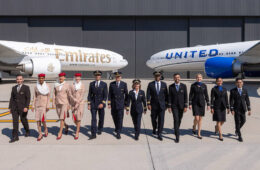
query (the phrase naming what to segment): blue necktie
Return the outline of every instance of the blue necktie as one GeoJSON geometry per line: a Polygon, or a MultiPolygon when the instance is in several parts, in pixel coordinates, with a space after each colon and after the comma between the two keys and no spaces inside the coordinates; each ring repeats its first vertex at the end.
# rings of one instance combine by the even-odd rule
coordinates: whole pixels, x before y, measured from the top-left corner
{"type": "Polygon", "coordinates": [[[239,93],[241,97],[242,94],[242,90],[243,89],[239,88],[239,93]]]}
{"type": "Polygon", "coordinates": [[[179,91],[179,85],[177,83],[176,88],[176,90],[179,91]]]}
{"type": "Polygon", "coordinates": [[[156,88],[157,92],[157,94],[158,96],[160,91],[159,86],[159,82],[157,82],[157,90],[156,88]]]}
{"type": "Polygon", "coordinates": [[[223,87],[222,86],[218,86],[219,91],[222,91],[223,89],[223,87]]]}

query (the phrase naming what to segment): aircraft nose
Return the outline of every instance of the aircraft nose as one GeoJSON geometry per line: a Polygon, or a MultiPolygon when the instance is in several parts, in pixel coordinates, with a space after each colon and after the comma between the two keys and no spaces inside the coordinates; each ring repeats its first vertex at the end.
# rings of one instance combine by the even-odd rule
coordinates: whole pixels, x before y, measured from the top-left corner
{"type": "Polygon", "coordinates": [[[128,65],[128,61],[125,59],[123,59],[122,62],[123,67],[126,67],[128,65]]]}
{"type": "Polygon", "coordinates": [[[147,60],[146,64],[149,68],[153,69],[154,65],[152,60],[150,59],[148,60],[147,60]]]}

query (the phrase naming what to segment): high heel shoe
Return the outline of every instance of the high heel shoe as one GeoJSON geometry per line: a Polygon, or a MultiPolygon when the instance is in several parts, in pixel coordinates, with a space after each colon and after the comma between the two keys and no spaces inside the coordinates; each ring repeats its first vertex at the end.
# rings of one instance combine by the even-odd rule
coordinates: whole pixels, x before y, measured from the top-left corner
{"type": "Polygon", "coordinates": [[[202,136],[198,136],[198,139],[202,139],[202,136]]]}
{"type": "Polygon", "coordinates": [[[62,137],[62,133],[60,137],[59,136],[55,139],[57,140],[60,140],[62,137]]]}
{"type": "Polygon", "coordinates": [[[43,139],[43,135],[39,138],[38,136],[37,141],[41,141],[43,139]]]}
{"type": "Polygon", "coordinates": [[[49,136],[48,135],[48,131],[46,134],[45,132],[45,137],[49,136]]]}
{"type": "Polygon", "coordinates": [[[221,141],[225,140],[223,138],[219,138],[220,142],[221,141]]]}
{"type": "Polygon", "coordinates": [[[75,135],[74,139],[77,140],[78,140],[79,136],[77,138],[75,135]]]}

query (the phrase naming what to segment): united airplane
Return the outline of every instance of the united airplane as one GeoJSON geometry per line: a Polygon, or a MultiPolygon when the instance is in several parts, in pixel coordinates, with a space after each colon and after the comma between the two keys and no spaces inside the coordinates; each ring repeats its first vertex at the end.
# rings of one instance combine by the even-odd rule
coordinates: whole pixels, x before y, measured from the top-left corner
{"type": "Polygon", "coordinates": [[[146,63],[147,66],[153,69],[166,72],[198,71],[204,71],[210,77],[214,78],[218,77],[227,78],[232,78],[238,76],[239,73],[241,73],[245,76],[250,77],[260,77],[260,40],[255,41],[251,41],[231,43],[210,45],[202,46],[201,45],[193,47],[171,49],[162,51],[152,55],[146,63]]]}
{"type": "Polygon", "coordinates": [[[39,73],[45,73],[47,77],[55,77],[62,71],[91,71],[95,70],[108,71],[115,71],[124,67],[128,65],[128,62],[119,54],[109,50],[92,48],[73,47],[69,46],[51,45],[46,44],[42,43],[31,43],[8,41],[0,41],[0,71],[5,72],[12,74],[22,73],[23,74],[27,74],[35,78],[39,73]]]}

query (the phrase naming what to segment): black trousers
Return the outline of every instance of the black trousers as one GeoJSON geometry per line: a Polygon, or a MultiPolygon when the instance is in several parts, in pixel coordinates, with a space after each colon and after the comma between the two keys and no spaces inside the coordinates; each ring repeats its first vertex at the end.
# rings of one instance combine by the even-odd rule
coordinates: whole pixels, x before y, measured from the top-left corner
{"type": "Polygon", "coordinates": [[[158,135],[162,135],[161,134],[163,130],[164,124],[165,110],[160,108],[156,108],[155,110],[152,106],[151,115],[151,119],[154,132],[158,127],[158,135]]]}
{"type": "Polygon", "coordinates": [[[134,111],[131,110],[131,115],[134,126],[135,132],[135,133],[138,137],[140,133],[140,129],[141,123],[142,113],[140,113],[136,111],[132,110],[134,111]]]}
{"type": "Polygon", "coordinates": [[[178,139],[180,134],[179,130],[181,123],[183,115],[183,112],[184,110],[177,107],[172,107],[173,118],[174,122],[174,129],[175,135],[178,139]]]}
{"type": "Polygon", "coordinates": [[[100,131],[104,130],[103,129],[104,121],[104,117],[105,111],[104,113],[104,108],[100,109],[91,109],[92,120],[91,121],[91,132],[94,136],[96,134],[97,130],[98,129],[100,131]],[[98,128],[97,127],[97,114],[98,112],[99,119],[98,124],[98,128]]]}
{"type": "Polygon", "coordinates": [[[236,131],[239,137],[241,137],[241,133],[240,129],[242,128],[246,121],[246,115],[244,110],[242,109],[238,109],[240,110],[235,110],[235,114],[234,117],[235,121],[235,125],[236,131]]]}
{"type": "Polygon", "coordinates": [[[115,132],[117,133],[121,133],[123,124],[124,110],[125,109],[118,109],[120,110],[116,109],[112,109],[111,112],[115,127],[115,132]]]}
{"type": "Polygon", "coordinates": [[[29,126],[27,118],[27,113],[29,112],[25,112],[16,110],[12,110],[13,126],[13,130],[12,134],[14,138],[17,137],[18,137],[19,121],[19,116],[21,120],[21,121],[26,132],[30,131],[29,130],[29,126]]]}

